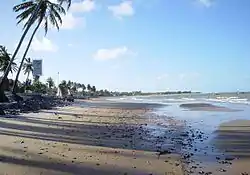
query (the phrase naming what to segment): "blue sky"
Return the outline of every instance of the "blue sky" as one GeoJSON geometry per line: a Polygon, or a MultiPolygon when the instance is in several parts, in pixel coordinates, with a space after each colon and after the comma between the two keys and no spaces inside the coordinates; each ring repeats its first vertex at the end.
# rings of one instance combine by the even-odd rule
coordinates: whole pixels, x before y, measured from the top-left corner
{"type": "MultiPolygon", "coordinates": [[[[87,0],[83,1],[73,0],[72,7],[64,18],[64,22],[59,32],[52,28],[45,38],[43,28],[38,32],[29,52],[29,56],[34,59],[43,59],[43,75],[40,79],[44,80],[50,76],[57,80],[57,72],[60,72],[60,79],[71,80],[94,85],[99,89],[119,90],[123,91],[138,90],[148,91],[181,90],[188,90],[208,92],[223,91],[250,90],[250,19],[250,0],[139,0],[97,0],[93,1],[87,0]]],[[[15,14],[12,10],[13,5],[18,4],[22,0],[7,0],[0,7],[0,20],[4,21],[0,27],[0,44],[5,45],[12,53],[22,33],[22,26],[16,26],[15,14]]],[[[23,48],[18,56],[22,56],[23,48]]],[[[27,44],[31,31],[26,40],[27,44]]],[[[26,76],[21,75],[21,80],[26,76]]]]}

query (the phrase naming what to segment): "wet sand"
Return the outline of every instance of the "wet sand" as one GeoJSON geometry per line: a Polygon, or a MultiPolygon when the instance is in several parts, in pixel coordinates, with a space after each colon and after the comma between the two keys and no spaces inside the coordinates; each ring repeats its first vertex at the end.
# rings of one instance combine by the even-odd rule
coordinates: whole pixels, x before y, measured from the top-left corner
{"type": "Polygon", "coordinates": [[[183,160],[183,164],[185,161],[185,170],[186,174],[207,174],[205,175],[212,174],[219,175],[223,174],[230,175],[246,175],[250,174],[250,120],[234,120],[228,122],[222,123],[213,133],[208,135],[200,130],[196,129],[196,130],[190,132],[197,132],[201,133],[199,138],[195,137],[192,142],[190,147],[186,148],[191,156],[183,160]]]}
{"type": "Polygon", "coordinates": [[[181,104],[180,107],[186,109],[193,111],[207,111],[224,112],[235,112],[239,110],[232,109],[225,107],[212,104],[208,103],[188,103],[186,104],[181,104]]]}
{"type": "MultiPolygon", "coordinates": [[[[113,108],[77,107],[76,106],[59,108],[54,110],[45,110],[38,113],[23,114],[18,116],[6,116],[0,118],[0,151],[0,174],[31,175],[38,174],[55,175],[84,174],[103,175],[122,174],[120,175],[131,174],[140,175],[144,174],[163,175],[179,175],[183,174],[180,156],[175,151],[171,152],[162,146],[175,147],[175,145],[168,144],[164,145],[164,138],[153,134],[153,131],[158,131],[155,128],[151,129],[150,125],[157,125],[157,121],[145,114],[149,110],[146,108],[133,109],[113,108]]],[[[178,126],[176,122],[172,119],[168,119],[170,125],[178,126]]],[[[178,132],[172,132],[177,134],[178,132]]],[[[172,137],[175,137],[172,133],[172,137]]]]}

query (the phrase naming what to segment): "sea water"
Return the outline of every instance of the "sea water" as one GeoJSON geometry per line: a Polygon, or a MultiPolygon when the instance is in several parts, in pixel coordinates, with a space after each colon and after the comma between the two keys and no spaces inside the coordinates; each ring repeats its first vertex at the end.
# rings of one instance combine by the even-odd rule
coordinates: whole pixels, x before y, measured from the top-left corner
{"type": "MultiPolygon", "coordinates": [[[[231,93],[209,94],[195,94],[189,94],[167,95],[145,96],[118,97],[114,98],[110,98],[107,100],[123,102],[141,103],[145,103],[164,104],[159,108],[157,108],[152,112],[160,116],[172,117],[178,120],[185,121],[188,126],[191,126],[191,129],[203,131],[207,139],[201,142],[194,143],[194,147],[200,150],[204,150],[204,152],[197,152],[197,154],[202,154],[205,152],[211,155],[214,154],[214,149],[211,143],[216,136],[216,132],[218,128],[222,123],[234,120],[250,120],[250,93],[231,93]],[[186,104],[190,103],[206,103],[217,106],[224,107],[231,110],[220,111],[196,110],[190,110],[187,108],[183,108],[179,106],[182,104],[186,104]]],[[[159,129],[158,135],[163,132],[164,128],[159,129]]],[[[197,157],[203,159],[205,157],[197,157]]]]}

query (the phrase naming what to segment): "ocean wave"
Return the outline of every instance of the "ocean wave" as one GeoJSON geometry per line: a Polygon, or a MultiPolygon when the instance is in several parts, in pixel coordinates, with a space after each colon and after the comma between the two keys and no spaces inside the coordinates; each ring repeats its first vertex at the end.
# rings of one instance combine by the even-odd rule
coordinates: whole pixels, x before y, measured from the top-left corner
{"type": "Polygon", "coordinates": [[[167,105],[173,103],[181,103],[200,102],[209,102],[224,103],[243,104],[248,104],[249,106],[250,102],[249,99],[245,98],[241,98],[236,96],[227,97],[223,96],[217,96],[219,97],[214,97],[206,98],[202,97],[192,98],[185,97],[181,98],[164,98],[164,97],[160,99],[158,98],[153,98],[133,97],[110,98],[106,100],[114,101],[125,102],[144,103],[152,103],[165,104],[167,105]]]}
{"type": "Polygon", "coordinates": [[[231,97],[220,97],[205,99],[208,101],[217,102],[226,103],[230,103],[245,104],[250,104],[250,101],[249,100],[245,98],[241,98],[233,96],[231,97]]]}

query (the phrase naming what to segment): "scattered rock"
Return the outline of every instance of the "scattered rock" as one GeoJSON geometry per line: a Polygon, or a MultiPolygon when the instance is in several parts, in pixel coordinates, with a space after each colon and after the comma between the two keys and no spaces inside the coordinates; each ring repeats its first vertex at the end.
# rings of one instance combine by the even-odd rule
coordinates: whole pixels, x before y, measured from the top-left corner
{"type": "Polygon", "coordinates": [[[222,168],[218,171],[222,172],[226,172],[226,170],[222,168]]]}
{"type": "Polygon", "coordinates": [[[199,174],[205,174],[205,172],[203,171],[199,171],[199,174]]]}
{"type": "Polygon", "coordinates": [[[242,172],[241,175],[250,175],[246,172],[242,172]]]}
{"type": "Polygon", "coordinates": [[[236,158],[230,157],[226,157],[225,160],[227,161],[231,161],[235,159],[236,158]]]}

